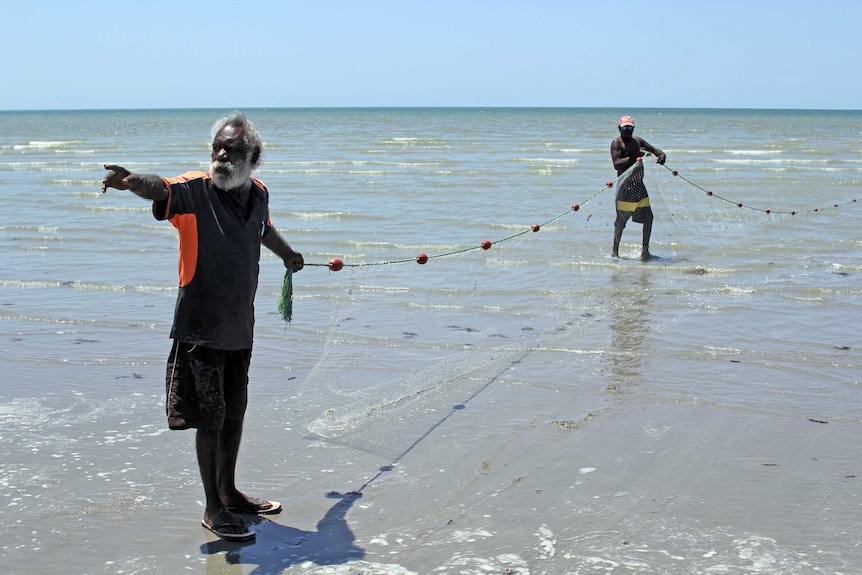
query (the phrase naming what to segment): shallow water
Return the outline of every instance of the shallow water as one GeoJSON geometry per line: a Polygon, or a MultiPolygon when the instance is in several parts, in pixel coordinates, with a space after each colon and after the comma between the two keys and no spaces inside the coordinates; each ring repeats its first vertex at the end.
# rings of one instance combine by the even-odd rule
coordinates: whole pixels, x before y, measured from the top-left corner
{"type": "MultiPolygon", "coordinates": [[[[273,222],[312,264],[294,277],[294,321],[288,326],[275,313],[284,269],[269,253],[263,259],[252,375],[255,420],[249,432],[268,439],[248,445],[248,461],[258,461],[285,436],[318,450],[345,445],[388,461],[407,456],[414,441],[433,442],[437,423],[454,406],[498,388],[492,413],[517,428],[561,407],[547,404],[550,388],[588,411],[613,405],[624,412],[631,401],[704,405],[783,419],[829,421],[859,433],[860,408],[860,205],[855,202],[862,177],[862,112],[636,110],[637,133],[668,153],[667,169],[648,161],[646,179],[656,216],[651,250],[660,258],[646,263],[637,260],[641,226],[630,224],[623,237],[622,259],[609,258],[614,215],[609,150],[618,111],[570,109],[422,109],[330,110],[248,110],[263,136],[267,151],[258,176],[270,186],[273,222]],[[349,267],[332,273],[323,265],[335,256],[349,267]],[[525,406],[517,390],[540,389],[525,406]],[[421,251],[433,257],[422,267],[411,261],[421,251]],[[477,247],[485,238],[495,243],[487,252],[477,247]]],[[[136,171],[173,175],[206,166],[209,130],[217,111],[0,112],[0,177],[7,199],[0,208],[0,368],[0,443],[8,457],[2,468],[3,551],[14,565],[38,555],[47,574],[65,562],[68,549],[88,548],[77,572],[159,572],[146,541],[137,547],[120,528],[115,546],[100,550],[86,526],[89,517],[125,525],[131,512],[160,517],[182,500],[182,516],[198,516],[187,504],[201,497],[187,435],[163,437],[161,386],[176,285],[176,244],[173,228],[152,218],[145,202],[125,192],[99,193],[103,163],[120,163],[136,171]]],[[[286,461],[258,481],[264,487],[306,483],[311,469],[292,470],[286,461]]],[[[193,569],[207,560],[192,542],[174,564],[193,569]]],[[[168,530],[187,538],[188,525],[172,517],[168,530]]]]}

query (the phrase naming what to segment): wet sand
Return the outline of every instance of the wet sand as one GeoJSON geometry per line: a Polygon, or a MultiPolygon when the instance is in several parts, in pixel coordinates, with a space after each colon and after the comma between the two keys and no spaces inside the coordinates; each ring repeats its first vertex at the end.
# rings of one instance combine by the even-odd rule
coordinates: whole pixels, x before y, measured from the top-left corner
{"type": "MultiPolygon", "coordinates": [[[[160,394],[140,391],[159,387],[160,365],[143,366],[130,377],[117,366],[53,367],[42,372],[54,381],[86,375],[93,382],[113,382],[115,394],[96,403],[79,394],[9,401],[0,410],[0,440],[4,448],[1,551],[5,573],[56,573],[355,574],[496,573],[862,573],[862,550],[857,540],[860,524],[859,422],[794,417],[700,402],[668,402],[608,388],[578,395],[530,375],[556,359],[553,353],[534,353],[498,373],[472,373],[463,386],[417,397],[333,440],[321,440],[303,427],[325,402],[311,394],[253,394],[240,465],[239,482],[250,494],[280,500],[286,510],[279,515],[254,520],[255,543],[223,543],[200,527],[202,490],[194,461],[192,432],[165,432],[160,394]]],[[[560,370],[561,381],[573,375],[560,370]]]]}

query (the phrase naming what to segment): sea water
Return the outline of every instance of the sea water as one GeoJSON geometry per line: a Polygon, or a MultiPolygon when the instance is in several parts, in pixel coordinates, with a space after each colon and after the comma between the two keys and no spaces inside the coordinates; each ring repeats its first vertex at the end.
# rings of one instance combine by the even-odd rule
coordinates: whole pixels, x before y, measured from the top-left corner
{"type": "MultiPolygon", "coordinates": [[[[294,276],[293,322],[287,325],[276,312],[285,269],[271,253],[262,254],[251,401],[281,401],[302,406],[288,427],[325,440],[347,440],[357,429],[384,426],[409,398],[421,393],[458,391],[464,377],[492,379],[525,354],[548,353],[556,360],[535,368],[550,382],[566,374],[575,390],[616,391],[674,401],[697,401],[767,413],[829,421],[860,423],[860,262],[862,207],[856,202],[862,180],[862,111],[526,109],[258,109],[245,111],[261,132],[266,150],[257,176],[270,188],[272,221],[310,265],[294,276]],[[649,262],[639,261],[641,225],[628,223],[619,259],[610,258],[615,213],[609,148],[621,113],[634,114],[637,134],[668,154],[665,167],[643,158],[655,217],[649,262]],[[329,271],[332,257],[346,263],[341,271],[329,271]],[[421,252],[430,257],[424,266],[414,261],[421,252]]],[[[110,476],[123,470],[106,464],[115,445],[161,434],[161,382],[176,291],[176,238],[171,225],[153,219],[148,203],[126,191],[99,192],[104,163],[167,176],[208,168],[210,127],[221,110],[0,112],[0,262],[0,442],[7,454],[0,472],[3,548],[14,560],[33,548],[48,549],[54,491],[68,482],[111,487],[110,476]],[[41,509],[40,520],[19,513],[41,509]]],[[[195,469],[188,468],[185,481],[196,491],[195,469]]],[[[153,495],[139,485],[142,500],[153,495]]]]}

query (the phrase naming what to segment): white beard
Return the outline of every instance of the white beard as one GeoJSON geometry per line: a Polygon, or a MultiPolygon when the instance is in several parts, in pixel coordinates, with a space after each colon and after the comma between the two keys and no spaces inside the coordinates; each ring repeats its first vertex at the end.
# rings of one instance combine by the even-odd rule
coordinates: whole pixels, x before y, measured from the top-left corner
{"type": "Polygon", "coordinates": [[[235,189],[244,185],[249,181],[253,169],[251,163],[247,161],[239,162],[235,164],[224,162],[213,161],[210,166],[210,175],[214,184],[219,188],[226,191],[235,189]],[[227,173],[218,170],[226,168],[227,173]]]}

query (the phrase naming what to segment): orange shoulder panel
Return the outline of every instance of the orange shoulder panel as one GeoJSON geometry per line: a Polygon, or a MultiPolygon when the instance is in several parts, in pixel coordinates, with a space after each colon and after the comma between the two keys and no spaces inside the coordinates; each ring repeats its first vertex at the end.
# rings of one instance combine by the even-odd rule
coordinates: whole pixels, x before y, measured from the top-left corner
{"type": "MultiPolygon", "coordinates": [[[[196,218],[195,214],[179,214],[170,219],[170,223],[178,230],[179,240],[179,257],[178,266],[179,286],[183,287],[191,282],[195,274],[198,255],[198,234],[196,218]]],[[[197,171],[190,171],[180,176],[171,178],[163,178],[169,190],[170,184],[183,182],[199,178],[209,178],[208,173],[197,171]]],[[[168,203],[172,199],[169,192],[168,203]]]]}
{"type": "Polygon", "coordinates": [[[179,286],[184,286],[191,282],[195,274],[198,255],[198,235],[195,214],[184,214],[175,216],[171,220],[171,224],[178,230],[179,240],[179,260],[178,264],[179,286]]]}
{"type": "Polygon", "coordinates": [[[202,178],[209,178],[209,174],[205,172],[197,171],[190,171],[185,173],[180,176],[167,178],[162,178],[168,185],[173,183],[177,183],[189,181],[193,179],[202,178]]]}
{"type": "MultiPolygon", "coordinates": [[[[252,181],[259,187],[264,190],[268,192],[266,185],[262,181],[257,179],[258,178],[251,177],[252,181]]],[[[267,224],[271,227],[273,227],[269,210],[269,206],[267,204],[267,224]]]]}

